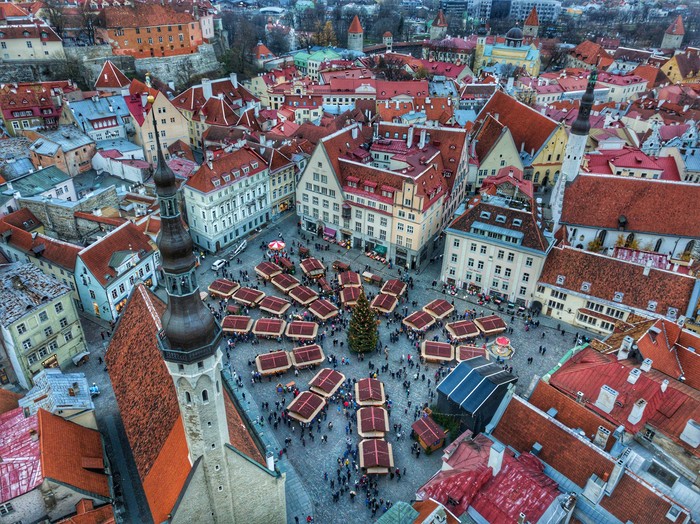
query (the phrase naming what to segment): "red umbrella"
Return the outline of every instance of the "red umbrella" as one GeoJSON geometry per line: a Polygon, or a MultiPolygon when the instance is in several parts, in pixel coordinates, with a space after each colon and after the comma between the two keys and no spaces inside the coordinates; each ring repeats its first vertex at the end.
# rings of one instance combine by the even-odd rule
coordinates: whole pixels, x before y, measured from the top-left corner
{"type": "Polygon", "coordinates": [[[284,249],[286,246],[285,242],[279,241],[276,240],[269,243],[268,246],[270,250],[280,251],[284,249]]]}

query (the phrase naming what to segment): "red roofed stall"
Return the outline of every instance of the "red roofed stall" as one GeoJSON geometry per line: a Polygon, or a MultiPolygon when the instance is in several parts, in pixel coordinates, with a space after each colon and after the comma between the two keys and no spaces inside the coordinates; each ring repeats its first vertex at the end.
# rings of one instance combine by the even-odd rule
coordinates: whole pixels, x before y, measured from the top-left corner
{"type": "Polygon", "coordinates": [[[253,333],[258,336],[265,337],[270,337],[277,338],[281,336],[284,331],[286,324],[285,320],[277,319],[267,319],[261,318],[256,321],[253,329],[253,333]]]}
{"type": "Polygon", "coordinates": [[[291,357],[293,366],[298,369],[303,369],[319,365],[325,361],[325,356],[321,347],[317,344],[307,345],[294,348],[291,353],[291,357]]]}
{"type": "Polygon", "coordinates": [[[291,368],[292,365],[288,352],[280,350],[274,352],[258,355],[255,359],[257,369],[260,374],[266,376],[285,372],[291,368]]]}
{"type": "Polygon", "coordinates": [[[421,344],[421,355],[426,362],[448,362],[454,359],[454,349],[451,344],[443,342],[424,340],[421,344]]]}
{"type": "Polygon", "coordinates": [[[345,380],[345,376],[341,373],[335,370],[327,368],[323,368],[309,381],[309,390],[312,392],[327,398],[335,394],[345,380]]]}
{"type": "Polygon", "coordinates": [[[400,296],[406,291],[407,285],[403,282],[399,280],[395,279],[390,279],[384,283],[381,289],[381,293],[388,294],[392,295],[396,297],[400,296]]]}
{"type": "Polygon", "coordinates": [[[473,358],[478,357],[487,357],[487,353],[485,348],[471,345],[461,345],[457,348],[455,356],[457,361],[460,362],[473,358]]]}
{"type": "Polygon", "coordinates": [[[208,292],[213,296],[224,298],[230,298],[236,290],[237,291],[241,286],[238,283],[230,280],[221,278],[215,280],[210,284],[208,288],[208,292]]]}
{"type": "Polygon", "coordinates": [[[289,416],[303,423],[309,423],[315,418],[326,405],[326,400],[322,397],[309,391],[302,392],[288,404],[287,411],[289,416]]]}
{"type": "Polygon", "coordinates": [[[266,261],[259,264],[254,268],[256,273],[266,280],[270,280],[274,277],[282,273],[282,269],[278,265],[268,261],[266,261]]]}
{"type": "Polygon", "coordinates": [[[318,326],[315,322],[301,321],[293,321],[288,324],[285,333],[287,337],[296,340],[312,340],[317,336],[318,330],[318,326]]]}
{"type": "Polygon", "coordinates": [[[298,279],[289,274],[283,273],[277,275],[271,279],[271,282],[277,289],[286,294],[288,294],[290,290],[301,285],[298,279]]]}
{"type": "Polygon", "coordinates": [[[435,322],[435,318],[427,312],[423,311],[415,311],[402,320],[403,324],[410,328],[418,331],[422,331],[433,325],[435,322]]]}
{"type": "Polygon", "coordinates": [[[507,326],[505,322],[498,315],[489,315],[491,316],[480,317],[475,319],[474,322],[480,331],[486,336],[494,335],[505,331],[507,326]]]}
{"type": "Polygon", "coordinates": [[[242,287],[233,294],[231,298],[235,301],[242,304],[250,307],[254,307],[265,297],[265,293],[259,290],[247,287],[242,287]]]}
{"type": "Polygon", "coordinates": [[[323,263],[315,258],[311,257],[301,261],[300,264],[302,270],[307,277],[314,279],[322,277],[325,273],[326,269],[323,263]]]}
{"type": "Polygon", "coordinates": [[[360,466],[367,474],[387,474],[394,466],[393,453],[391,444],[381,439],[364,439],[359,444],[360,466]]]}
{"type": "Polygon", "coordinates": [[[396,296],[388,294],[380,293],[372,301],[370,307],[382,313],[387,314],[393,312],[398,304],[398,300],[396,296]]]}
{"type": "Polygon", "coordinates": [[[458,340],[477,337],[480,332],[478,327],[472,321],[466,320],[462,320],[446,324],[446,328],[453,338],[458,340]]]}
{"type": "Polygon", "coordinates": [[[361,408],[357,412],[358,435],[363,438],[383,438],[389,431],[389,421],[387,412],[383,407],[370,406],[361,408]]]}
{"type": "Polygon", "coordinates": [[[351,307],[356,305],[359,298],[362,292],[362,288],[358,287],[345,287],[340,292],[340,300],[343,305],[347,307],[351,307]]]}
{"type": "Polygon", "coordinates": [[[316,317],[320,320],[324,321],[334,317],[338,315],[339,310],[335,305],[328,301],[324,299],[318,299],[313,302],[308,306],[308,310],[316,317]]]}
{"type": "Polygon", "coordinates": [[[305,306],[318,299],[318,294],[310,288],[305,286],[300,285],[294,288],[289,291],[289,296],[294,300],[301,305],[305,306]]]}
{"type": "Polygon", "coordinates": [[[412,425],[412,429],[416,436],[420,445],[426,450],[432,451],[440,448],[444,445],[444,441],[447,431],[440,426],[429,416],[425,416],[420,418],[412,425]]]}
{"type": "Polygon", "coordinates": [[[263,311],[276,315],[281,315],[285,313],[291,306],[290,302],[284,299],[278,297],[272,296],[266,296],[261,300],[259,304],[259,308],[263,311]]]}
{"type": "Polygon", "coordinates": [[[351,271],[346,271],[339,274],[338,279],[339,285],[344,288],[347,287],[362,287],[361,277],[358,273],[351,271]]]}
{"type": "Polygon", "coordinates": [[[247,316],[233,315],[226,315],[223,320],[221,326],[224,333],[248,333],[253,325],[253,321],[251,317],[247,316]]]}
{"type": "Polygon", "coordinates": [[[386,400],[385,392],[383,383],[380,380],[372,378],[365,378],[357,381],[355,385],[355,399],[360,406],[380,406],[384,404],[386,400]]]}
{"type": "Polygon", "coordinates": [[[436,299],[431,302],[422,308],[423,311],[427,312],[437,319],[442,319],[446,317],[452,313],[455,309],[453,305],[449,302],[445,300],[441,299],[436,299]]]}

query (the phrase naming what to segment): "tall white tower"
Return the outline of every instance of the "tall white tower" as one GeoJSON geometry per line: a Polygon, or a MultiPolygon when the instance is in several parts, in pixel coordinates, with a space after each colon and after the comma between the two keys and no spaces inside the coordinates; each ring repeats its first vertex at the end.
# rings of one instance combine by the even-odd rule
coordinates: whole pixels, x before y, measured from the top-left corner
{"type": "Polygon", "coordinates": [[[586,91],[582,98],[577,118],[572,126],[565,151],[565,155],[561,171],[550,200],[554,225],[552,229],[555,233],[559,228],[559,223],[562,214],[565,189],[567,183],[571,182],[578,176],[588,137],[590,128],[589,118],[594,101],[594,91],[597,78],[597,70],[590,72],[586,91]]]}
{"type": "Polygon", "coordinates": [[[191,462],[200,461],[207,499],[201,506],[210,508],[210,514],[201,514],[201,522],[234,523],[233,487],[226,457],[225,445],[230,443],[221,374],[222,353],[219,347],[222,339],[222,331],[209,309],[201,302],[196,278],[192,239],[182,225],[175,176],[164,160],[159,141],[157,145],[158,164],[154,177],[160,207],[161,231],[158,238],[168,302],[166,310],[162,318],[163,330],[159,335],[158,344],[175,385],[191,462]]]}
{"type": "Polygon", "coordinates": [[[364,32],[359,19],[356,14],[348,30],[348,41],[347,48],[352,51],[359,52],[361,53],[363,51],[364,43],[364,32]]]}

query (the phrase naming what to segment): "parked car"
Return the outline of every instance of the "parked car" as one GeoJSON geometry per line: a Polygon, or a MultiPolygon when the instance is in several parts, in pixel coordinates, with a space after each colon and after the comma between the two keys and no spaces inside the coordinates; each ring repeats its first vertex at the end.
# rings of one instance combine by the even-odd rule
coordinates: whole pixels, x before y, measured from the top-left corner
{"type": "Polygon", "coordinates": [[[213,271],[217,271],[224,267],[226,263],[226,260],[220,259],[214,262],[211,267],[213,271]]]}

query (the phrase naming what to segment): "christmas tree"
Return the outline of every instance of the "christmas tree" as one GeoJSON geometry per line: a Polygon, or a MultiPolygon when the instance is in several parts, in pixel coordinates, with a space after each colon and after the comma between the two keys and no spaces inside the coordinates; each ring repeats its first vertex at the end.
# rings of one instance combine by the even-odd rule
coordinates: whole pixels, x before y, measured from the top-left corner
{"type": "Polygon", "coordinates": [[[370,304],[363,291],[362,292],[353,310],[349,325],[348,334],[348,344],[351,351],[362,353],[372,352],[376,349],[378,341],[378,332],[376,315],[370,307],[370,304]]]}

